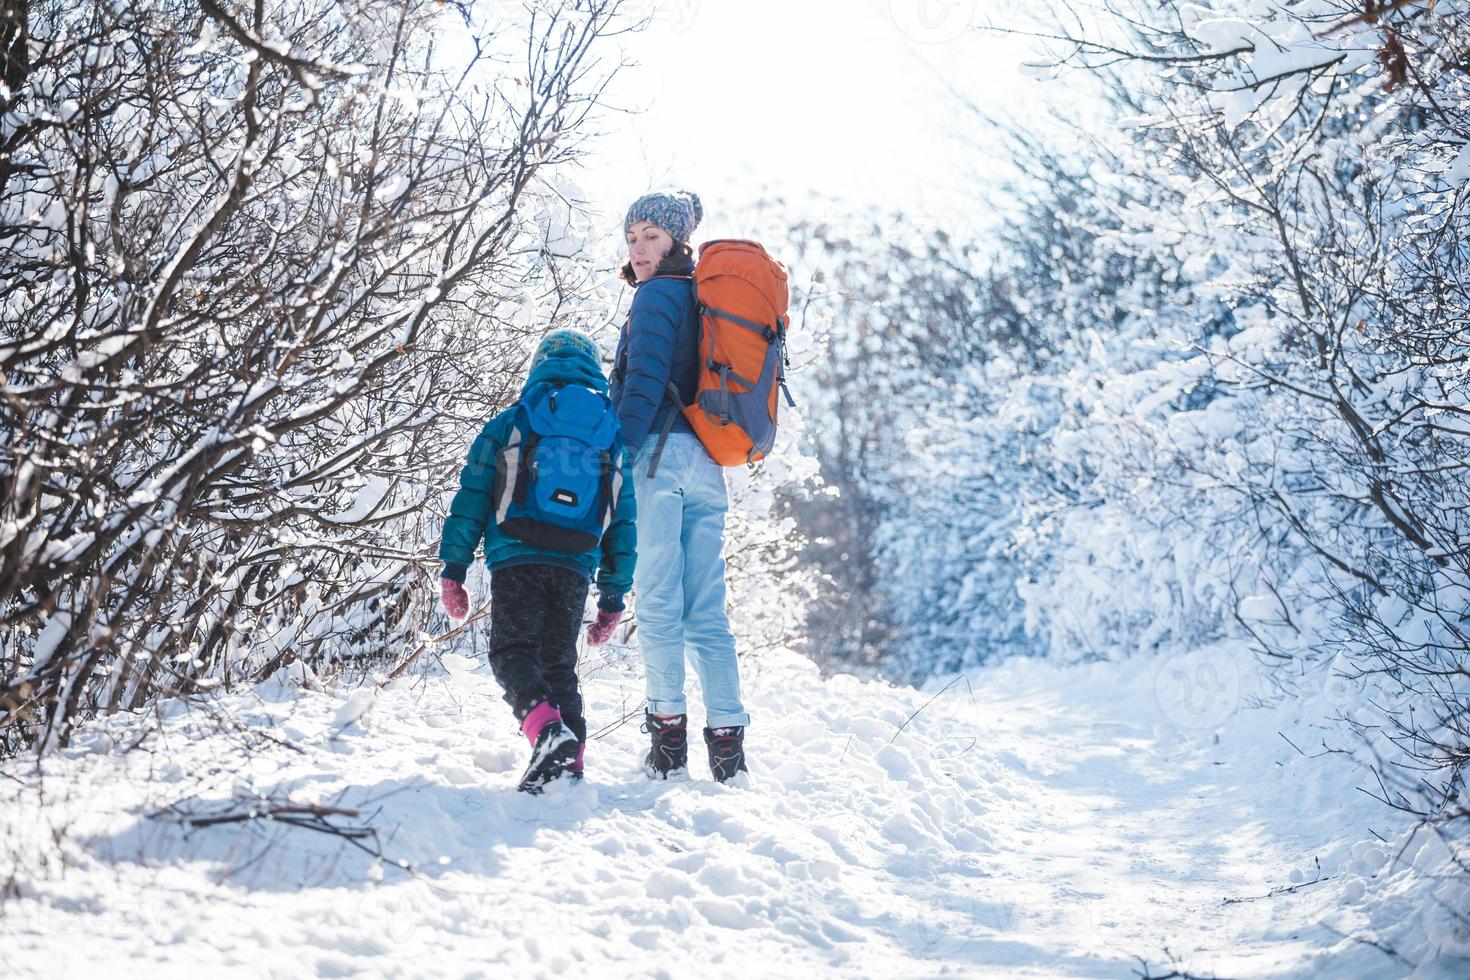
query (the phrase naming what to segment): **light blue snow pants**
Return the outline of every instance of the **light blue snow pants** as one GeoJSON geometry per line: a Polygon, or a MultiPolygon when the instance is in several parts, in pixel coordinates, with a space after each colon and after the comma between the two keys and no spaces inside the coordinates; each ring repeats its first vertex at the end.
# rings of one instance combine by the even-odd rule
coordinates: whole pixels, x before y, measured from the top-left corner
{"type": "Polygon", "coordinates": [[[650,433],[635,460],[634,487],[637,510],[637,558],[634,577],[639,644],[644,660],[648,711],[659,714],[687,714],[684,689],[686,650],[703,688],[707,727],[745,726],[750,723],[741,701],[736,646],[726,615],[725,563],[721,552],[728,499],[723,471],[691,432],[672,432],[666,441],[654,477],[646,475],[659,433],[650,433]]]}

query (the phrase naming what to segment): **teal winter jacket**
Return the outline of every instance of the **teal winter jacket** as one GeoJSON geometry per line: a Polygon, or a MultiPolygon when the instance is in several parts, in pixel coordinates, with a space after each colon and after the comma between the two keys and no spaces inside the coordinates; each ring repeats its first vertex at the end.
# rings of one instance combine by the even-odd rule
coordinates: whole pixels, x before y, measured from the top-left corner
{"type": "MultiPolygon", "coordinates": [[[[631,587],[636,557],[635,504],[632,475],[632,453],[624,447],[622,485],[611,522],[597,547],[581,553],[558,552],[529,545],[504,533],[493,520],[494,503],[492,498],[501,451],[511,435],[515,414],[514,405],[489,420],[473,443],[442,531],[439,556],[444,563],[443,577],[462,582],[479,546],[483,543],[485,561],[490,570],[521,564],[545,564],[571,568],[596,581],[600,608],[613,611],[623,610],[624,597],[631,587]]],[[[544,381],[580,384],[606,394],[608,385],[595,358],[572,348],[555,351],[531,371],[525,387],[544,381]]]]}

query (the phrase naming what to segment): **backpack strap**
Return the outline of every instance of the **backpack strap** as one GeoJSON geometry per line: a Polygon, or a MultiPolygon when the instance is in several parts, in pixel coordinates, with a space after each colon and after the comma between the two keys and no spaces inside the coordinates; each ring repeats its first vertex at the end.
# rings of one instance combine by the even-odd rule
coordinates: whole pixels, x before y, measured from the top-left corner
{"type": "Polygon", "coordinates": [[[539,441],[539,436],[527,426],[523,440],[517,469],[512,486],[512,500],[518,506],[525,506],[529,495],[531,479],[534,473],[535,454],[539,441]]]}
{"type": "Polygon", "coordinates": [[[783,322],[778,316],[777,320],[780,348],[780,362],[778,366],[777,382],[786,400],[788,407],[795,408],[796,404],[786,384],[786,371],[789,367],[789,359],[786,341],[786,334],[789,327],[789,322],[783,322]]]}
{"type": "Polygon", "coordinates": [[[615,510],[616,502],[613,498],[613,474],[614,468],[613,451],[619,449],[615,441],[613,446],[601,453],[601,470],[599,482],[599,488],[604,500],[605,505],[601,520],[602,527],[606,528],[615,510]]]}
{"type": "MultiPolygon", "coordinates": [[[[716,308],[705,306],[705,312],[710,316],[722,319],[762,335],[768,344],[775,343],[780,345],[780,354],[781,362],[778,372],[777,382],[789,407],[794,408],[796,404],[786,384],[785,369],[790,366],[785,340],[787,324],[777,317],[777,328],[774,330],[762,324],[716,308]]],[[[736,380],[750,388],[754,384],[735,375],[736,380]]],[[[710,364],[711,370],[716,369],[716,365],[710,364]]],[[[722,373],[722,388],[724,380],[722,373]]]]}
{"type": "MultiPolygon", "coordinates": [[[[653,478],[666,442],[678,413],[671,411],[666,418],[647,471],[647,478],[653,478]]],[[[671,400],[677,409],[679,406],[680,396],[677,388],[671,380],[666,386],[666,400],[671,400]]]]}
{"type": "Polygon", "coordinates": [[[706,306],[705,310],[709,315],[725,320],[762,335],[768,344],[776,342],[780,337],[780,333],[765,325],[716,308],[706,306]]]}

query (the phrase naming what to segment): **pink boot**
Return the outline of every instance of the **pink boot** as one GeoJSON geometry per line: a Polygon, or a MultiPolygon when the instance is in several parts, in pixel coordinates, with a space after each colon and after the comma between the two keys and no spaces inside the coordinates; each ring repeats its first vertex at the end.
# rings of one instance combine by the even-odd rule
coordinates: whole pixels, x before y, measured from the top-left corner
{"type": "Polygon", "coordinates": [[[559,779],[575,759],[580,745],[572,731],[562,723],[562,713],[549,701],[543,701],[527,713],[520,727],[531,747],[531,764],[527,765],[525,776],[520,777],[520,785],[515,788],[527,793],[539,793],[552,779],[559,779]]]}
{"type": "Polygon", "coordinates": [[[547,783],[560,777],[579,755],[580,743],[562,721],[559,710],[548,702],[541,702],[528,713],[521,726],[532,747],[532,758],[518,786],[521,791],[539,795],[547,783]]]}
{"type": "Polygon", "coordinates": [[[521,723],[521,730],[533,747],[545,726],[553,720],[559,723],[562,721],[559,709],[546,700],[532,708],[521,723]]]}

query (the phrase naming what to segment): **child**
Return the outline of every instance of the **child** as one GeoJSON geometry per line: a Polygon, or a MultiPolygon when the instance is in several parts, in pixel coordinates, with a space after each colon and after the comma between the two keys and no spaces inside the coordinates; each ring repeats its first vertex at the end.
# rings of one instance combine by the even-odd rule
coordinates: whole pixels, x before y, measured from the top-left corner
{"type": "Polygon", "coordinates": [[[439,555],[443,562],[441,600],[451,618],[463,620],[470,602],[462,582],[481,540],[491,572],[491,668],[531,746],[532,757],[518,789],[535,794],[566,771],[573,780],[582,778],[586,730],[576,673],[576,640],[593,572],[600,595],[597,620],[588,629],[589,644],[604,643],[620,620],[635,566],[635,509],[631,469],[592,337],[568,328],[548,334],[537,347],[520,400],[487,423],[473,445],[443,529],[439,555]]]}

